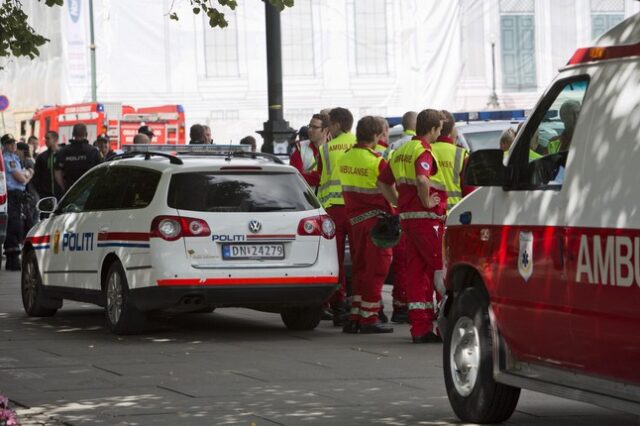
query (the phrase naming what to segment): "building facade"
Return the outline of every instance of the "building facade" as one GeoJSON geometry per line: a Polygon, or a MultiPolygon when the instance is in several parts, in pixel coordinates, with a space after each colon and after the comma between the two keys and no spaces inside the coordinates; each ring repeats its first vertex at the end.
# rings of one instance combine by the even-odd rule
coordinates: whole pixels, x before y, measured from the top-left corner
{"type": "MultiPolygon", "coordinates": [[[[455,111],[487,109],[494,86],[499,108],[531,108],[558,71],[578,47],[585,46],[610,27],[640,10],[640,3],[632,0],[461,0],[444,2],[433,0],[296,0],[295,6],[281,13],[284,90],[284,117],[296,128],[307,123],[311,114],[325,107],[343,106],[351,109],[356,117],[371,114],[390,116],[428,107],[445,108],[455,111]]],[[[97,62],[97,100],[135,105],[183,104],[189,124],[198,123],[211,125],[216,143],[234,143],[260,129],[267,118],[267,92],[264,5],[261,0],[239,0],[235,11],[226,10],[229,27],[212,29],[202,14],[194,15],[187,1],[155,0],[104,0],[94,3],[97,62]],[[179,22],[168,19],[169,12],[178,12],[179,22]]],[[[0,74],[0,93],[9,95],[13,107],[4,115],[7,131],[42,105],[87,102],[91,96],[88,1],[66,0],[64,7],[48,8],[38,2],[26,5],[34,27],[50,39],[37,60],[9,60],[0,74]]]]}

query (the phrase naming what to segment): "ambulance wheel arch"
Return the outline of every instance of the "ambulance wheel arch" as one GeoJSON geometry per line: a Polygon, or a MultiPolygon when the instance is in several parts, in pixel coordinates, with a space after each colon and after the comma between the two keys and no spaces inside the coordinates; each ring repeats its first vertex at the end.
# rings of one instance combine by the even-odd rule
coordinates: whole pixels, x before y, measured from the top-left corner
{"type": "Polygon", "coordinates": [[[456,415],[465,422],[482,423],[499,423],[508,419],[516,409],[521,389],[495,382],[493,369],[494,363],[493,357],[494,347],[488,310],[489,302],[488,296],[479,287],[466,287],[453,302],[450,318],[450,324],[444,337],[443,360],[445,385],[450,403],[456,415]]]}
{"type": "MultiPolygon", "coordinates": [[[[452,270],[446,278],[446,281],[452,284],[445,286],[448,288],[447,292],[449,297],[446,300],[441,313],[447,319],[446,324],[451,325],[449,318],[451,313],[451,309],[454,304],[456,299],[460,296],[465,289],[470,288],[475,288],[488,298],[488,293],[484,283],[479,272],[471,266],[467,265],[458,265],[452,270]]],[[[446,328],[440,332],[446,335],[446,328]]],[[[444,328],[444,324],[438,327],[444,328]]]]}

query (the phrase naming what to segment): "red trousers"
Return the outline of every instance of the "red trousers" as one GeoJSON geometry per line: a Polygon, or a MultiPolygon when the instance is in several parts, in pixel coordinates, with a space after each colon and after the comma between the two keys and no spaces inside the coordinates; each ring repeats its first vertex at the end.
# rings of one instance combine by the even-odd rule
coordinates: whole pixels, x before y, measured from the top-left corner
{"type": "Polygon", "coordinates": [[[406,263],[407,259],[407,243],[405,234],[403,232],[399,241],[393,248],[393,258],[392,262],[393,276],[393,288],[392,292],[393,302],[393,308],[406,308],[407,299],[406,296],[406,290],[408,278],[406,263]]]}
{"type": "Polygon", "coordinates": [[[335,205],[325,209],[334,222],[336,227],[336,239],[338,255],[339,273],[339,280],[340,288],[332,295],[331,303],[342,302],[346,301],[346,279],[344,266],[345,248],[345,240],[348,235],[350,238],[351,227],[344,205],[337,206],[335,205]]]}
{"type": "Polygon", "coordinates": [[[352,261],[352,265],[354,272],[352,305],[349,319],[364,324],[370,324],[378,322],[378,313],[381,307],[381,294],[383,285],[391,264],[392,250],[379,248],[374,245],[370,237],[371,230],[377,222],[377,218],[370,218],[351,227],[350,242],[352,261]]]}
{"type": "Polygon", "coordinates": [[[434,315],[433,296],[434,291],[433,282],[434,272],[442,268],[442,250],[441,239],[434,227],[441,227],[441,223],[437,220],[425,219],[408,219],[401,222],[402,230],[407,239],[407,250],[406,254],[407,262],[408,285],[406,289],[411,336],[421,336],[433,331],[433,319],[434,315]]]}

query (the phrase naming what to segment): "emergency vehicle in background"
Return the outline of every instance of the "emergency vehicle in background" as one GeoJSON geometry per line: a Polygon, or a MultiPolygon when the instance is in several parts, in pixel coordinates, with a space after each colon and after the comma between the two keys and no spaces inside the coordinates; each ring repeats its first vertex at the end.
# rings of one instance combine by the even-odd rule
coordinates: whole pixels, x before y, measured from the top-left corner
{"type": "Polygon", "coordinates": [[[79,123],[87,124],[88,139],[91,143],[101,134],[108,134],[112,149],[119,149],[122,144],[131,144],[140,126],[146,125],[154,132],[153,144],[185,144],[186,140],[185,131],[185,116],[183,107],[179,105],[171,105],[137,108],[119,103],[81,103],[81,104],[47,106],[36,111],[30,121],[21,123],[21,129],[25,129],[24,137],[34,135],[38,137],[42,148],[44,144],[44,137],[47,131],[57,131],[60,136],[59,143],[67,143],[71,138],[73,126],[79,123]]]}
{"type": "Polygon", "coordinates": [[[640,353],[640,217],[640,188],[637,184],[640,148],[640,14],[636,14],[600,37],[592,47],[578,49],[541,98],[506,155],[498,149],[473,151],[465,169],[465,183],[480,187],[454,207],[448,215],[444,238],[445,290],[437,324],[444,338],[443,367],[448,396],[454,412],[465,422],[492,423],[507,420],[516,408],[521,388],[589,402],[609,408],[640,414],[640,369],[636,368],[640,353]],[[543,155],[531,155],[546,137],[548,144],[543,155]]]}

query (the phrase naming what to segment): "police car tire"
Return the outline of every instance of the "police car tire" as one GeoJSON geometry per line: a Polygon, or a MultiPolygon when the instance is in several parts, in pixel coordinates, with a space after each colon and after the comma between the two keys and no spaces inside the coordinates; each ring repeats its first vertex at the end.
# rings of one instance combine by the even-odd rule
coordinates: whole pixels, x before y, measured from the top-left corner
{"type": "Polygon", "coordinates": [[[42,283],[36,256],[34,251],[29,251],[24,254],[21,278],[21,293],[24,310],[30,317],[47,317],[52,316],[56,313],[58,309],[51,306],[61,306],[61,300],[47,298],[43,293],[42,283]],[[33,281],[28,283],[28,276],[31,272],[33,281]],[[34,293],[28,294],[30,289],[34,293]]]}
{"type": "Polygon", "coordinates": [[[302,331],[307,330],[312,330],[316,328],[320,322],[322,314],[323,307],[321,306],[312,306],[288,308],[281,312],[281,317],[286,327],[290,330],[302,331]]]}
{"type": "Polygon", "coordinates": [[[120,262],[117,261],[112,263],[107,273],[104,292],[105,302],[105,315],[107,323],[110,329],[114,334],[123,335],[139,334],[144,331],[147,319],[146,314],[138,310],[129,299],[129,290],[126,275],[120,262]],[[114,285],[119,288],[120,293],[122,297],[120,301],[121,309],[117,322],[113,322],[109,314],[113,299],[109,299],[109,287],[111,278],[115,279],[114,285]]]}
{"type": "Polygon", "coordinates": [[[499,423],[508,419],[515,410],[520,394],[520,389],[495,382],[493,377],[492,338],[490,327],[488,309],[488,302],[479,289],[471,287],[464,290],[455,301],[448,322],[451,326],[447,327],[443,351],[444,375],[448,398],[455,413],[462,421],[476,423],[499,423]],[[460,318],[463,322],[470,318],[477,332],[479,347],[479,365],[475,382],[468,395],[462,395],[455,386],[451,366],[450,355],[452,348],[452,338],[460,318]]]}

